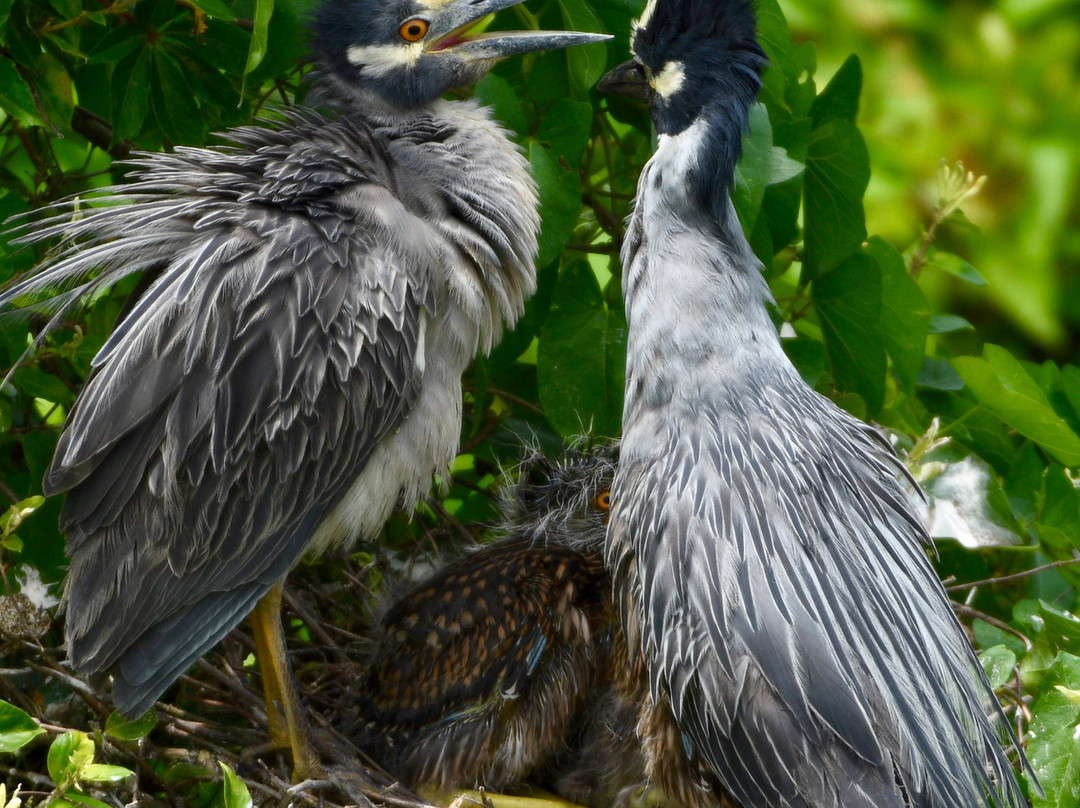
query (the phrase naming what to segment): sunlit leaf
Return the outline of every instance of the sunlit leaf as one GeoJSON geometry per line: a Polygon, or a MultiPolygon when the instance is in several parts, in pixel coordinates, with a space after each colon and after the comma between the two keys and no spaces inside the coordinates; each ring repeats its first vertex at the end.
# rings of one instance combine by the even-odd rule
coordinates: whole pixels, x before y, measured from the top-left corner
{"type": "Polygon", "coordinates": [[[1041,389],[1018,361],[1007,351],[999,346],[987,345],[982,357],[957,357],[952,360],[953,365],[981,405],[1020,433],[1036,442],[1054,457],[1067,465],[1080,465],[1080,438],[1052,408],[1041,389]]]}
{"type": "Polygon", "coordinates": [[[45,732],[31,716],[24,711],[5,701],[0,700],[0,752],[9,753],[16,751],[38,736],[45,732]]]}
{"type": "Polygon", "coordinates": [[[266,54],[268,39],[267,31],[274,9],[274,0],[255,0],[255,11],[251,39],[244,71],[245,75],[250,74],[262,61],[266,54]]]}
{"type": "Polygon", "coordinates": [[[979,655],[980,661],[989,681],[991,688],[995,689],[1004,685],[1012,680],[1014,676],[1014,671],[1017,661],[1016,654],[1004,645],[998,645],[987,649],[979,655]]]}
{"type": "Polygon", "coordinates": [[[151,709],[133,721],[127,721],[116,710],[110,714],[106,723],[105,732],[111,737],[121,740],[136,740],[146,736],[153,730],[157,723],[157,715],[155,710],[151,709]]]}
{"type": "Polygon", "coordinates": [[[1080,722],[1080,705],[1058,690],[1058,685],[1072,690],[1080,687],[1080,657],[1060,651],[1042,681],[1042,693],[1031,707],[1032,716],[1029,726],[1028,756],[1033,770],[1045,792],[1045,797],[1030,789],[1034,808],[1068,808],[1076,804],[1072,795],[1080,792],[1080,740],[1075,729],[1080,722]]]}
{"type": "Polygon", "coordinates": [[[249,791],[245,783],[237,777],[231,768],[223,762],[219,762],[223,775],[223,808],[252,808],[253,804],[249,791]]]}

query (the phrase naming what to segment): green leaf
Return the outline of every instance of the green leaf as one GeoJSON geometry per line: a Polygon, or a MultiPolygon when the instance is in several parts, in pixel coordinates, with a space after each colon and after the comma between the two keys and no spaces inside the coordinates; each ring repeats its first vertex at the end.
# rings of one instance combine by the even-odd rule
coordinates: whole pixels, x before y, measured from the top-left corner
{"type": "Polygon", "coordinates": [[[805,165],[801,162],[790,157],[786,149],[782,147],[773,145],[771,152],[771,158],[767,185],[773,185],[785,182],[802,174],[805,170],[805,165]]]}
{"type": "Polygon", "coordinates": [[[45,500],[44,496],[36,495],[23,500],[10,506],[0,517],[0,534],[5,538],[5,545],[17,552],[22,550],[21,542],[17,541],[10,547],[6,542],[13,532],[19,528],[23,521],[44,504],[45,500]]]}
{"type": "Polygon", "coordinates": [[[529,125],[520,97],[508,81],[495,73],[489,73],[476,86],[474,95],[480,102],[494,110],[494,118],[500,122],[519,137],[523,137],[528,133],[529,125]]]}
{"type": "Polygon", "coordinates": [[[106,735],[121,740],[137,740],[146,736],[154,729],[157,723],[157,715],[155,710],[151,709],[134,721],[126,721],[118,712],[114,711],[109,715],[105,729],[106,735]]]}
{"type": "Polygon", "coordinates": [[[931,334],[937,334],[952,333],[963,330],[973,330],[971,323],[962,317],[950,314],[935,314],[930,317],[928,332],[931,334]]]}
{"type": "Polygon", "coordinates": [[[92,763],[84,767],[81,772],[79,780],[83,782],[118,782],[134,775],[133,771],[122,766],[114,765],[92,763]]]}
{"type": "Polygon", "coordinates": [[[5,701],[0,700],[0,753],[10,753],[19,749],[41,734],[45,732],[31,716],[24,711],[5,701]]]}
{"type": "Polygon", "coordinates": [[[12,383],[20,390],[27,395],[55,403],[65,405],[71,404],[75,400],[75,395],[60,378],[33,367],[24,367],[18,369],[12,376],[12,383]]]}
{"type": "Polygon", "coordinates": [[[576,168],[580,161],[591,131],[593,112],[591,104],[570,99],[559,99],[552,104],[541,119],[536,134],[536,140],[550,146],[555,155],[563,160],[566,168],[576,168]]]}
{"type": "Polygon", "coordinates": [[[754,228],[769,181],[773,149],[771,128],[767,111],[762,104],[756,104],[751,108],[749,129],[743,136],[743,153],[735,171],[735,186],[732,199],[745,233],[751,232],[754,228]]]}
{"type": "Polygon", "coordinates": [[[771,65],[778,69],[781,75],[792,81],[796,79],[798,72],[795,67],[792,57],[793,46],[788,24],[778,3],[774,0],[760,0],[755,4],[758,20],[758,38],[767,54],[771,65]]]}
{"type": "Polygon", "coordinates": [[[811,114],[815,129],[828,121],[839,120],[854,124],[857,118],[863,75],[860,61],[856,54],[851,54],[846,60],[821,93],[816,98],[811,108],[811,114]]]}
{"type": "Polygon", "coordinates": [[[1052,408],[1039,386],[1018,361],[1004,348],[989,344],[984,347],[983,357],[957,357],[952,360],[953,366],[981,405],[1016,431],[1039,444],[1042,448],[1065,465],[1074,466],[1080,464],[1080,438],[1052,408]]]}
{"type": "MultiPolygon", "coordinates": [[[[588,45],[573,47],[565,51],[571,83],[577,94],[584,96],[593,88],[606,69],[607,50],[603,42],[588,45]]],[[[587,4],[581,0],[559,0],[559,5],[569,30],[589,32],[600,32],[605,30],[605,26],[587,4]]]]}
{"type": "MultiPolygon", "coordinates": [[[[67,791],[61,801],[64,805],[77,806],[87,806],[87,808],[113,808],[109,804],[88,795],[77,792],[67,791]]],[[[49,802],[49,808],[60,807],[54,802],[49,802]]]]}
{"type": "Polygon", "coordinates": [[[163,46],[155,49],[154,68],[153,101],[161,126],[175,144],[197,144],[202,142],[205,136],[205,129],[199,107],[195,100],[195,93],[187,81],[181,67],[163,46]]]}
{"type": "Polygon", "coordinates": [[[1017,658],[1015,653],[1004,645],[997,645],[983,651],[979,656],[980,661],[992,689],[996,689],[1013,680],[1017,658]]]}
{"type": "Polygon", "coordinates": [[[223,800],[224,808],[252,808],[253,804],[246,784],[236,776],[229,766],[219,761],[223,774],[223,800]]]}
{"type": "Polygon", "coordinates": [[[1034,773],[1046,794],[1041,797],[1034,788],[1029,790],[1034,808],[1073,808],[1076,804],[1074,795],[1080,792],[1080,741],[1075,730],[1080,720],[1080,706],[1058,687],[1074,690],[1080,689],[1080,658],[1071,654],[1059,652],[1041,682],[1042,693],[1033,704],[1027,752],[1034,773]]]}
{"type": "Polygon", "coordinates": [[[1066,398],[1075,413],[1080,417],[1080,368],[1073,365],[1066,365],[1062,368],[1061,377],[1061,385],[1066,398]]]}
{"type": "Polygon", "coordinates": [[[561,166],[550,150],[533,140],[528,144],[528,154],[533,174],[539,189],[542,228],[539,239],[539,254],[536,261],[536,266],[545,266],[559,256],[572,234],[577,220],[582,198],[578,172],[561,166]]]}
{"type": "Polygon", "coordinates": [[[881,326],[886,350],[892,359],[896,376],[906,388],[911,389],[916,382],[923,365],[926,339],[930,317],[929,306],[919,286],[908,274],[901,253],[877,236],[870,238],[864,251],[876,261],[880,269],[882,286],[881,301],[881,326]]]}
{"type": "Polygon", "coordinates": [[[882,282],[880,269],[873,258],[864,254],[855,254],[843,262],[838,268],[812,282],[811,295],[820,319],[827,352],[837,386],[841,389],[858,393],[865,400],[869,415],[874,416],[883,405],[887,365],[884,340],[882,332],[882,282]]]}
{"type": "Polygon", "coordinates": [[[274,0],[255,0],[255,12],[252,33],[244,73],[246,75],[251,73],[262,61],[266,54],[268,39],[267,31],[274,9],[274,0]]]}
{"type": "Polygon", "coordinates": [[[1022,657],[1027,651],[1024,641],[1016,635],[1003,630],[981,619],[976,619],[972,625],[972,631],[979,647],[988,649],[997,646],[1002,646],[1011,650],[1016,658],[1022,657]]]}
{"type": "Polygon", "coordinates": [[[47,758],[47,765],[50,776],[57,785],[73,782],[78,779],[83,769],[92,763],[95,749],[94,743],[84,731],[68,731],[56,737],[50,747],[47,758]]]}
{"type": "Polygon", "coordinates": [[[236,18],[222,0],[190,0],[195,7],[201,10],[209,16],[214,17],[227,22],[234,22],[236,18]]]}
{"type": "Polygon", "coordinates": [[[953,275],[975,286],[986,286],[988,281],[968,262],[955,254],[938,251],[934,251],[927,263],[928,265],[953,275]]]}
{"type": "Polygon", "coordinates": [[[813,130],[809,143],[804,187],[805,253],[804,270],[811,280],[828,272],[857,250],[867,235],[862,200],[870,178],[869,156],[862,135],[854,125],[843,119],[834,119],[813,130]]]}
{"type": "Polygon", "coordinates": [[[111,85],[113,105],[114,124],[113,142],[131,138],[139,134],[149,109],[150,80],[152,61],[152,49],[145,45],[122,59],[113,70],[111,85]]]}
{"type": "Polygon", "coordinates": [[[29,126],[43,126],[44,124],[36,107],[30,87],[19,73],[15,65],[10,59],[0,57],[0,106],[11,116],[17,119],[23,124],[29,126]]]}
{"type": "Polygon", "coordinates": [[[596,435],[615,437],[620,431],[625,369],[626,322],[621,306],[608,307],[592,270],[586,261],[574,261],[559,278],[553,293],[552,307],[540,332],[537,362],[537,380],[540,401],[550,423],[565,437],[576,436],[588,431],[596,435]]]}

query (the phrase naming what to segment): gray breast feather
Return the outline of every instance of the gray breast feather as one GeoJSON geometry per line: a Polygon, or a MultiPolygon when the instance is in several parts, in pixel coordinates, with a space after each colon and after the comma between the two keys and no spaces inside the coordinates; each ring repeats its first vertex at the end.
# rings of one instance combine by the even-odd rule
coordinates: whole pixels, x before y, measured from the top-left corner
{"type": "Polygon", "coordinates": [[[900,805],[899,772],[912,772],[902,786],[912,796],[937,795],[927,805],[970,808],[972,798],[992,789],[988,765],[997,784],[1013,781],[985,712],[983,678],[924,551],[927,538],[898,481],[899,463],[873,430],[797,384],[761,384],[754,390],[762,400],[745,411],[769,412],[769,418],[736,417],[724,409],[722,393],[699,407],[677,433],[654,426],[665,419],[640,415],[624,437],[614,497],[609,561],[632,574],[627,607],[645,604],[627,625],[640,627],[642,647],[650,660],[653,692],[667,697],[695,758],[706,762],[733,796],[744,804],[824,805],[900,805]]]}

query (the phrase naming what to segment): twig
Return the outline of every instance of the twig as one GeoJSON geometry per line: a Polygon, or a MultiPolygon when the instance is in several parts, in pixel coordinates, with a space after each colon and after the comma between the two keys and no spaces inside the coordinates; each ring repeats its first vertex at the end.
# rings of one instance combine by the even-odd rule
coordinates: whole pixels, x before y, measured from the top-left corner
{"type": "Polygon", "coordinates": [[[313,612],[297,597],[287,589],[283,592],[283,598],[288,605],[304,622],[308,628],[324,645],[329,647],[336,652],[342,651],[326,631],[317,615],[313,612]]]}
{"type": "Polygon", "coordinates": [[[95,690],[80,679],[68,673],[54,663],[43,665],[28,659],[27,665],[36,671],[61,681],[82,697],[91,708],[102,717],[107,717],[111,711],[99,697],[95,690]]]}
{"type": "Polygon", "coordinates": [[[1033,644],[1027,636],[1002,621],[976,609],[967,605],[951,601],[953,609],[957,613],[966,616],[978,618],[1001,630],[1014,636],[1024,642],[1025,648],[1029,651],[1033,648],[1033,644]]]}
{"type": "Polygon", "coordinates": [[[947,592],[953,592],[962,591],[984,585],[991,585],[1025,578],[1047,570],[1080,564],[1080,558],[1055,561],[1020,572],[1007,575],[993,577],[972,582],[968,582],[945,587],[947,592]]]}

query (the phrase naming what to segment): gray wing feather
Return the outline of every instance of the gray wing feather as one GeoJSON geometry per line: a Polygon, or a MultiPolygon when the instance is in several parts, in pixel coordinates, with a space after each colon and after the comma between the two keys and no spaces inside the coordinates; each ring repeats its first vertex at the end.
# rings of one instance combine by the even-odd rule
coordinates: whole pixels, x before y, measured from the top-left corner
{"type": "Polygon", "coordinates": [[[926,806],[958,808],[992,804],[986,794],[1001,794],[1008,806],[1023,804],[997,734],[986,717],[991,693],[925,553],[927,537],[898,480],[903,467],[875,432],[796,383],[769,387],[759,383],[741,391],[757,404],[717,403],[682,419],[679,434],[655,426],[653,454],[634,452],[635,440],[625,439],[614,494],[609,562],[628,574],[632,591],[626,597],[628,627],[640,627],[640,643],[650,661],[652,692],[668,699],[692,758],[706,763],[733,797],[745,805],[821,806],[926,806]]]}
{"type": "Polygon", "coordinates": [[[61,311],[131,271],[154,268],[161,272],[94,359],[94,373],[69,418],[45,482],[48,493],[68,492],[62,519],[71,560],[67,586],[69,652],[76,667],[88,672],[121,665],[115,696],[121,709],[144,708],[176,675],[228,631],[297,559],[320,521],[358,475],[372,449],[408,412],[421,380],[415,362],[422,310],[436,307],[428,276],[433,253],[423,225],[398,202],[381,148],[359,124],[297,116],[279,129],[254,127],[231,133],[238,146],[215,151],[190,149],[138,159],[135,183],[110,189],[111,203],[74,218],[62,207],[23,240],[62,239],[59,249],[41,271],[5,293],[0,306],[59,291],[51,305],[61,311]]]}

